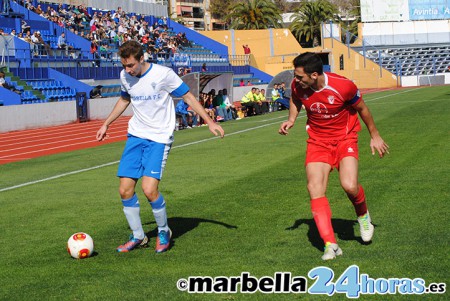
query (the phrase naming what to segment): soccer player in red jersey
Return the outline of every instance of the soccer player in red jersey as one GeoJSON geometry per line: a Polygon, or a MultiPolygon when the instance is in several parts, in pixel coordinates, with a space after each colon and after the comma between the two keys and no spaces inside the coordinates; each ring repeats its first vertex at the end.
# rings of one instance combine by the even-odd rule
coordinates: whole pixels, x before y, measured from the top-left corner
{"type": "Polygon", "coordinates": [[[381,159],[388,152],[389,146],[384,142],[377,129],[370,111],[364,102],[358,89],[354,83],[348,79],[333,73],[323,72],[323,63],[318,55],[307,52],[296,57],[293,62],[294,68],[294,79],[291,85],[291,96],[288,120],[282,123],[279,130],[280,134],[287,135],[290,128],[294,126],[297,117],[303,105],[307,113],[307,128],[308,137],[305,163],[307,179],[307,187],[310,197],[311,210],[320,235],[325,245],[323,260],[333,259],[338,255],[342,255],[342,251],[336,241],[331,221],[331,211],[326,194],[329,174],[335,167],[339,172],[339,177],[341,185],[354,207],[360,227],[361,237],[364,242],[371,241],[374,230],[367,208],[364,190],[358,181],[358,133],[361,129],[358,114],[366,125],[371,137],[370,145],[373,155],[377,152],[381,159]]]}

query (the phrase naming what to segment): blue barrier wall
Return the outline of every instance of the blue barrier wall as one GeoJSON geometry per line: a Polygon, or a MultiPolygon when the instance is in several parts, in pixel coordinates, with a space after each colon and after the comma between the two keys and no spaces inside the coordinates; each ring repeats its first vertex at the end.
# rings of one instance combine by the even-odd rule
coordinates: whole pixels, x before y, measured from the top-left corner
{"type": "Polygon", "coordinates": [[[19,105],[21,104],[21,100],[20,95],[19,95],[16,93],[6,89],[2,87],[0,87],[0,102],[3,103],[4,106],[13,105],[19,105]]]}
{"type": "Polygon", "coordinates": [[[251,66],[250,67],[250,72],[254,74],[255,77],[259,78],[264,82],[268,83],[272,80],[273,76],[251,66]]]}
{"type": "Polygon", "coordinates": [[[48,68],[48,77],[52,79],[60,80],[61,81],[66,85],[76,89],[77,92],[86,92],[89,98],[89,93],[92,89],[92,87],[71,77],[57,71],[51,68],[48,68]]]}

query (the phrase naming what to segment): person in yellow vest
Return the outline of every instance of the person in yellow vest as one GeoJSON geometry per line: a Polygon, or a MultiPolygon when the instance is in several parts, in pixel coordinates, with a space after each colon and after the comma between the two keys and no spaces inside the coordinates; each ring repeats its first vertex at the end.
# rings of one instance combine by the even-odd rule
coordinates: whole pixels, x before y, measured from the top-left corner
{"type": "Polygon", "coordinates": [[[241,102],[242,106],[246,108],[246,116],[250,116],[255,115],[259,113],[259,108],[254,100],[254,95],[256,92],[256,88],[252,88],[251,91],[250,91],[242,97],[241,102]]]}
{"type": "Polygon", "coordinates": [[[269,102],[266,98],[265,93],[265,89],[261,89],[260,93],[261,109],[261,113],[264,114],[269,113],[269,102]]]}
{"type": "Polygon", "coordinates": [[[262,103],[261,101],[263,96],[262,96],[259,88],[256,88],[256,90],[253,96],[254,98],[254,103],[255,101],[257,108],[258,106],[259,114],[257,115],[261,114],[262,110],[262,103]]]}
{"type": "Polygon", "coordinates": [[[271,93],[272,97],[271,108],[272,106],[272,111],[278,111],[278,106],[277,99],[278,101],[281,97],[278,90],[278,83],[275,83],[274,85],[271,93]]]}

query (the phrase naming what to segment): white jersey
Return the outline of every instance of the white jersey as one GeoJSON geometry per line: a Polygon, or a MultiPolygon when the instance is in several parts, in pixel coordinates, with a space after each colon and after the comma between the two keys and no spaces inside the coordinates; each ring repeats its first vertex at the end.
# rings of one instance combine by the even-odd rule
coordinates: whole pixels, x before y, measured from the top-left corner
{"type": "Polygon", "coordinates": [[[128,126],[128,133],[137,137],[167,144],[173,142],[173,132],[175,128],[175,115],[174,102],[170,94],[180,97],[188,92],[189,88],[173,70],[164,66],[154,64],[150,64],[149,68],[141,77],[135,77],[122,70],[120,75],[121,85],[121,96],[126,99],[130,99],[134,115],[130,120],[128,126]]]}

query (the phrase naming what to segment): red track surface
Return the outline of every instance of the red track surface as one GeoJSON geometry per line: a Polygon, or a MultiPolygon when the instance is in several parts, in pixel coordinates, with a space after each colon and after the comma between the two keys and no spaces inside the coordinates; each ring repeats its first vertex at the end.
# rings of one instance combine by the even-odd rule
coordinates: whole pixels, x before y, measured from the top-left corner
{"type": "Polygon", "coordinates": [[[108,137],[105,141],[99,142],[96,139],[96,133],[102,124],[102,120],[91,121],[84,123],[76,123],[58,126],[0,133],[0,165],[12,162],[25,160],[37,157],[93,147],[113,142],[122,141],[126,139],[127,128],[129,117],[119,117],[110,127],[108,131],[108,137]]]}

